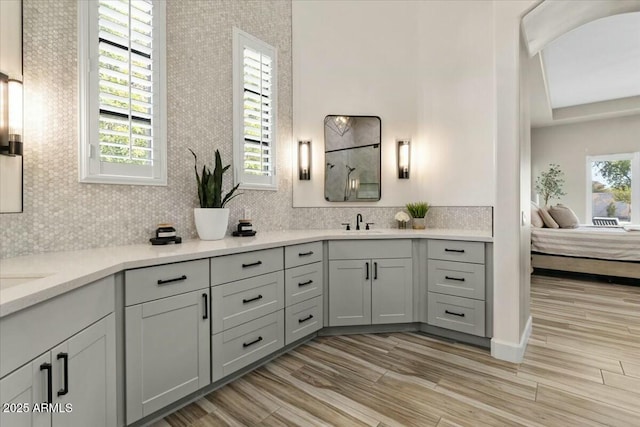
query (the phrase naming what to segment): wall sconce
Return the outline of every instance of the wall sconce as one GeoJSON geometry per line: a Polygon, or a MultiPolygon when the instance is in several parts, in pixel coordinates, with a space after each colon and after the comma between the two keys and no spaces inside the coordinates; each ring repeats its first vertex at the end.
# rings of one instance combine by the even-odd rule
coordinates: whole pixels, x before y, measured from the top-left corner
{"type": "Polygon", "coordinates": [[[299,176],[299,180],[310,180],[311,176],[310,165],[311,167],[311,140],[300,140],[298,143],[298,154],[299,176]]]}
{"type": "Polygon", "coordinates": [[[0,154],[11,155],[22,155],[23,151],[22,146],[23,110],[23,97],[22,84],[19,80],[7,79],[5,75],[0,75],[0,154]]]}
{"type": "Polygon", "coordinates": [[[410,140],[397,140],[397,151],[398,173],[398,179],[408,179],[410,175],[410,140]]]}

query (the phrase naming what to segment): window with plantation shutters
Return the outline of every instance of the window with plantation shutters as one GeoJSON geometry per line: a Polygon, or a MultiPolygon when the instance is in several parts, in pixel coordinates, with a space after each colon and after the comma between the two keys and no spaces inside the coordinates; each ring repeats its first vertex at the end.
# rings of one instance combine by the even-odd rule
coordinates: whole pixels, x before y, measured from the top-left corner
{"type": "Polygon", "coordinates": [[[234,28],[233,38],[234,136],[234,169],[236,183],[240,183],[242,188],[263,189],[276,189],[276,75],[276,65],[277,61],[275,48],[241,30],[234,28]]]}
{"type": "Polygon", "coordinates": [[[80,157],[80,180],[86,182],[166,185],[166,136],[165,31],[165,1],[141,0],[78,0],[81,17],[80,32],[81,132],[80,157]]]}

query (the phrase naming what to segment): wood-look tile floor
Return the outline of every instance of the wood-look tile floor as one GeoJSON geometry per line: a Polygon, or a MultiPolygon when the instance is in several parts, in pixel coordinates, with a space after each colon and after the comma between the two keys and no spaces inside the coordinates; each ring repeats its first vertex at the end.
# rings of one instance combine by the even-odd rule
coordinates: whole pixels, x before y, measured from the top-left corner
{"type": "Polygon", "coordinates": [[[523,364],[513,364],[492,359],[487,350],[431,338],[417,333],[368,334],[317,338],[157,422],[153,427],[180,426],[204,427],[213,426],[440,426],[640,426],[640,287],[596,283],[569,279],[532,276],[531,305],[533,329],[523,364]]]}

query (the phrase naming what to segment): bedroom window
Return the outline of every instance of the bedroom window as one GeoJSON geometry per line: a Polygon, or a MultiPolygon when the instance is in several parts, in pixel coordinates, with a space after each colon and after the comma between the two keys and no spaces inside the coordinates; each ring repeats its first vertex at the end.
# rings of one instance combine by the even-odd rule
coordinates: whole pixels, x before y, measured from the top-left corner
{"type": "Polygon", "coordinates": [[[78,4],[79,14],[80,137],[79,158],[80,181],[92,183],[155,185],[166,185],[166,113],[165,2],[149,0],[79,0],[78,4]]]}
{"type": "Polygon", "coordinates": [[[588,156],[586,168],[587,172],[587,207],[586,218],[590,219],[594,217],[615,217],[622,223],[640,223],[640,152],[594,156],[588,156]]]}
{"type": "Polygon", "coordinates": [[[233,28],[233,83],[234,133],[233,137],[234,161],[234,177],[236,183],[241,183],[241,188],[277,190],[276,171],[276,124],[277,87],[276,83],[277,69],[277,57],[275,48],[243,31],[233,28]]]}

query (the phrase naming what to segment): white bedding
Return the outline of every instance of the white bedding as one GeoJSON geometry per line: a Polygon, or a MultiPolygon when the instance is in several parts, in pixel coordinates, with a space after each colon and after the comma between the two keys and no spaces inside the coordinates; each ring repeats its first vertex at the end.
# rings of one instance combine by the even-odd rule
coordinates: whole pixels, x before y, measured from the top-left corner
{"type": "Polygon", "coordinates": [[[572,229],[531,228],[532,251],[546,254],[623,261],[640,261],[640,231],[627,231],[622,228],[607,228],[581,227],[572,229]]]}

